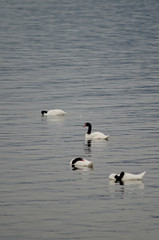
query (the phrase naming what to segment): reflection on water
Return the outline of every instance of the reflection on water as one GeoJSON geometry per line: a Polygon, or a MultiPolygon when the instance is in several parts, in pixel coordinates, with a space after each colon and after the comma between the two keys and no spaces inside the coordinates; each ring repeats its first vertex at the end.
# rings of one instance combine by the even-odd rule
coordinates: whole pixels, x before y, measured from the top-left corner
{"type": "Polygon", "coordinates": [[[77,167],[73,166],[71,169],[74,171],[86,171],[84,172],[88,171],[92,171],[95,169],[92,167],[77,167]]]}
{"type": "Polygon", "coordinates": [[[124,185],[124,181],[120,180],[115,180],[115,183],[118,183],[120,185],[124,185]]]}
{"type": "Polygon", "coordinates": [[[87,145],[89,149],[91,146],[91,140],[87,140],[87,145]]]}
{"type": "Polygon", "coordinates": [[[87,140],[86,142],[85,140],[84,149],[85,154],[88,154],[88,156],[91,156],[91,140],[87,140]]]}
{"type": "Polygon", "coordinates": [[[118,185],[116,184],[123,185],[128,185],[126,186],[131,185],[141,186],[139,187],[143,186],[142,189],[143,187],[144,189],[144,184],[142,180],[134,180],[122,181],[122,182],[121,184],[119,180],[118,182],[115,180],[109,180],[109,184],[113,186],[114,185],[118,185]]]}
{"type": "Polygon", "coordinates": [[[41,120],[42,122],[51,124],[54,123],[59,124],[57,125],[63,124],[66,119],[66,116],[53,116],[50,115],[46,116],[41,116],[41,120]]]}
{"type": "Polygon", "coordinates": [[[112,198],[132,198],[143,195],[144,186],[144,182],[143,184],[142,180],[134,180],[126,181],[118,182],[116,183],[115,181],[111,180],[109,180],[109,191],[112,198]]]}
{"type": "Polygon", "coordinates": [[[67,116],[65,115],[60,116],[56,115],[58,116],[50,115],[44,116],[46,115],[40,117],[42,118],[40,119],[52,121],[56,121],[65,120],[63,119],[67,116]]]}

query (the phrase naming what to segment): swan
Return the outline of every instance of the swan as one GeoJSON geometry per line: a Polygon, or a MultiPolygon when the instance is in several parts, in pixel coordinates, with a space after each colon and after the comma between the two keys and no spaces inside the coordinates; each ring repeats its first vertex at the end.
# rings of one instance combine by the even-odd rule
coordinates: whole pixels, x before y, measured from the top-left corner
{"type": "Polygon", "coordinates": [[[93,167],[93,162],[90,161],[86,159],[79,157],[74,159],[73,158],[70,162],[70,165],[73,167],[93,167]]]}
{"type": "Polygon", "coordinates": [[[122,172],[119,174],[117,174],[113,173],[109,175],[109,179],[111,180],[115,180],[117,182],[129,180],[142,180],[142,179],[146,172],[145,171],[139,174],[132,174],[130,173],[122,172]]]}
{"type": "Polygon", "coordinates": [[[42,110],[41,112],[42,116],[62,116],[66,114],[67,113],[60,109],[55,109],[53,110],[48,110],[50,111],[42,110]]]}
{"type": "Polygon", "coordinates": [[[107,136],[100,132],[95,132],[91,133],[92,127],[92,125],[88,122],[86,122],[83,127],[88,127],[88,130],[86,134],[85,133],[85,138],[88,140],[97,139],[101,140],[99,139],[108,140],[109,136],[108,134],[107,136]]]}

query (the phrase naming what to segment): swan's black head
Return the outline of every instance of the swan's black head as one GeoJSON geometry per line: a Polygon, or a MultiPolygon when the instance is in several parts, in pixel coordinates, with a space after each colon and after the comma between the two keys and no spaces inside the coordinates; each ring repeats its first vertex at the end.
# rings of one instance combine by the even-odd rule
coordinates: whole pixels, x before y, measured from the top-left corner
{"type": "Polygon", "coordinates": [[[48,111],[44,110],[41,111],[42,116],[44,116],[45,113],[46,115],[48,111]]]}
{"type": "Polygon", "coordinates": [[[83,127],[88,127],[88,129],[87,134],[91,134],[92,126],[89,122],[86,122],[83,127]]]}

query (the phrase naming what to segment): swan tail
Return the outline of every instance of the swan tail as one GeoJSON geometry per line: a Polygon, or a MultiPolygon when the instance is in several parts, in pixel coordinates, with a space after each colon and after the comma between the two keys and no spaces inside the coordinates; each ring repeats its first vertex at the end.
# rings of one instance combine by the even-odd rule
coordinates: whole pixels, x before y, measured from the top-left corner
{"type": "Polygon", "coordinates": [[[138,175],[139,179],[142,179],[144,176],[146,172],[145,171],[143,172],[142,173],[138,175]]]}
{"type": "Polygon", "coordinates": [[[105,137],[105,140],[108,140],[109,136],[109,135],[105,137]]]}

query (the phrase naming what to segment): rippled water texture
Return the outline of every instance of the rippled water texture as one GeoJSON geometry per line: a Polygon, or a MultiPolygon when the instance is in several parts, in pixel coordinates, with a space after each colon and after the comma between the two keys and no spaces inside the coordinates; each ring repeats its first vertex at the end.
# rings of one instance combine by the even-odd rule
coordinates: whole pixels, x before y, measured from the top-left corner
{"type": "Polygon", "coordinates": [[[31,0],[23,1],[13,0],[5,1],[1,0],[0,5],[0,139],[1,154],[0,159],[0,239],[25,240],[32,239],[45,240],[80,239],[103,240],[107,239],[132,240],[138,239],[143,240],[158,240],[159,208],[158,204],[159,194],[158,180],[159,164],[159,55],[159,2],[155,0],[134,1],[120,0],[116,1],[102,0],[75,1],[67,0],[53,1],[31,0]],[[136,173],[147,171],[142,181],[128,181],[123,186],[108,179],[110,173],[120,173],[121,171],[136,173]],[[109,141],[98,141],[86,142],[84,137],[87,129],[83,128],[84,122],[92,122],[93,131],[100,131],[110,136],[109,141]],[[70,160],[76,157],[83,157],[95,163],[93,169],[82,169],[73,171],[69,164],[70,160]],[[41,117],[41,110],[46,110],[60,108],[68,113],[63,117],[41,117]]]}

